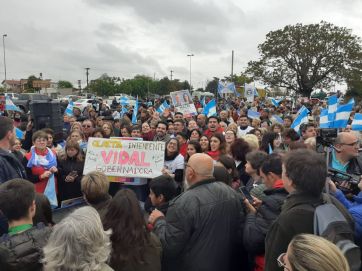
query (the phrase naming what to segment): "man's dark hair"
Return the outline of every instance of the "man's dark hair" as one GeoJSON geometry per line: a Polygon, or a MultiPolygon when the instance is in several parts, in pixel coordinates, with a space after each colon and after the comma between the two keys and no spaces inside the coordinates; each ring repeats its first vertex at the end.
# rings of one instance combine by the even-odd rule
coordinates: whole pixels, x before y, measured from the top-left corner
{"type": "Polygon", "coordinates": [[[183,116],[183,113],[181,112],[177,112],[173,115],[179,115],[183,116]]]}
{"type": "Polygon", "coordinates": [[[276,153],[275,153],[268,155],[264,160],[264,161],[261,166],[260,169],[264,174],[273,173],[281,177],[282,175],[282,159],[280,155],[276,153]]]}
{"type": "Polygon", "coordinates": [[[219,124],[220,120],[217,116],[210,116],[209,118],[208,116],[207,123],[208,123],[210,119],[216,119],[219,124]]]}
{"type": "Polygon", "coordinates": [[[158,127],[159,124],[162,124],[166,126],[166,131],[168,128],[168,123],[164,121],[160,121],[158,122],[156,127],[158,127]]]}
{"type": "Polygon", "coordinates": [[[178,132],[177,131],[176,136],[178,135],[185,139],[187,142],[188,138],[188,137],[186,133],[182,132],[178,132]]]}
{"type": "Polygon", "coordinates": [[[245,157],[246,161],[249,162],[253,169],[255,169],[257,172],[259,176],[260,173],[260,168],[263,163],[267,157],[268,156],[267,153],[266,153],[262,151],[253,151],[248,153],[247,153],[245,157]]]}
{"type": "Polygon", "coordinates": [[[132,131],[136,130],[141,131],[141,126],[139,125],[135,125],[131,127],[131,131],[132,131]]]}
{"type": "Polygon", "coordinates": [[[29,209],[33,203],[35,199],[35,190],[34,185],[30,182],[24,179],[17,178],[6,182],[0,185],[0,208],[9,221],[14,221],[22,219],[27,217],[29,209]]]}
{"type": "Polygon", "coordinates": [[[174,124],[178,122],[182,124],[184,127],[185,125],[185,121],[182,119],[176,119],[175,121],[174,119],[174,124]]]}
{"type": "Polygon", "coordinates": [[[309,127],[313,127],[316,128],[316,125],[314,123],[310,122],[309,123],[305,123],[301,124],[300,128],[300,132],[302,135],[302,133],[306,132],[309,127]]]}
{"type": "Polygon", "coordinates": [[[293,117],[289,115],[287,116],[286,117],[285,115],[284,120],[287,119],[289,119],[292,123],[293,121],[293,117]]]}
{"type": "Polygon", "coordinates": [[[164,195],[165,201],[169,201],[173,199],[176,195],[177,191],[176,186],[176,184],[174,180],[171,176],[167,175],[161,175],[151,180],[150,184],[150,188],[157,197],[161,195],[162,193],[163,197],[164,195]]]}
{"type": "Polygon", "coordinates": [[[298,141],[300,138],[300,136],[294,129],[290,128],[291,129],[286,129],[283,133],[283,137],[290,138],[292,142],[293,141],[298,141]]]}
{"type": "Polygon", "coordinates": [[[285,168],[287,177],[293,182],[297,191],[305,193],[310,195],[317,196],[321,194],[325,184],[327,175],[326,163],[322,156],[314,151],[306,149],[299,149],[290,152],[285,156],[284,163],[285,168]]]}
{"type": "Polygon", "coordinates": [[[13,120],[9,118],[4,116],[0,116],[0,140],[4,139],[4,138],[8,132],[13,130],[14,128],[13,120]]]}

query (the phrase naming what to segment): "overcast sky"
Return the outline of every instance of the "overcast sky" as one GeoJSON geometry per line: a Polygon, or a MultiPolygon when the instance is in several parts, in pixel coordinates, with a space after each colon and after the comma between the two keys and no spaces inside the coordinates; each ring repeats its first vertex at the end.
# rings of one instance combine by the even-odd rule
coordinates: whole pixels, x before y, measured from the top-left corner
{"type": "MultiPolygon", "coordinates": [[[[34,0],[30,1],[20,0],[0,1],[0,34],[8,34],[5,39],[6,51],[7,79],[27,78],[31,74],[38,75],[41,71],[44,78],[49,78],[53,81],[68,80],[75,84],[79,78],[84,85],[86,79],[84,67],[90,67],[90,79],[95,79],[104,73],[125,78],[131,78],[137,74],[145,74],[159,79],[170,75],[170,70],[174,70],[174,78],[189,80],[189,64],[190,58],[185,55],[192,53],[192,83],[194,87],[203,87],[213,76],[222,77],[231,74],[231,51],[235,50],[234,72],[238,73],[246,67],[247,62],[258,58],[257,45],[263,42],[266,34],[270,31],[281,28],[288,24],[303,23],[316,23],[322,20],[353,29],[353,33],[362,37],[362,0],[260,0],[256,1],[232,0],[101,0],[34,0]]],[[[3,55],[1,51],[0,79],[4,78],[3,55]]]]}

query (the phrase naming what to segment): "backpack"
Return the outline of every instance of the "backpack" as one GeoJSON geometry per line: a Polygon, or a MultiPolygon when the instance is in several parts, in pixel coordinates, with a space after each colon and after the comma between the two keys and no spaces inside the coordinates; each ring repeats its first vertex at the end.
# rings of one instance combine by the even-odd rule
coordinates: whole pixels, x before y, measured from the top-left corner
{"type": "Polygon", "coordinates": [[[341,212],[331,201],[329,197],[323,197],[325,203],[316,207],[314,213],[314,234],[322,237],[330,241],[336,245],[342,252],[346,258],[349,264],[351,271],[356,271],[360,270],[361,262],[361,256],[360,249],[354,242],[354,234],[349,224],[344,216],[341,212]]]}

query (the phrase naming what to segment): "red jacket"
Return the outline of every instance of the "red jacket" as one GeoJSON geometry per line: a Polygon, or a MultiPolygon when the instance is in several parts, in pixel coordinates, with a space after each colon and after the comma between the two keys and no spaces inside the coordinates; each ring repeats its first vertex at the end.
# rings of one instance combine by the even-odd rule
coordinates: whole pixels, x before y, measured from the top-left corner
{"type": "Polygon", "coordinates": [[[213,132],[209,130],[209,127],[208,129],[204,131],[203,135],[208,136],[206,137],[211,138],[211,136],[212,136],[216,133],[220,133],[222,134],[224,132],[222,128],[220,127],[218,127],[216,131],[213,132]]]}

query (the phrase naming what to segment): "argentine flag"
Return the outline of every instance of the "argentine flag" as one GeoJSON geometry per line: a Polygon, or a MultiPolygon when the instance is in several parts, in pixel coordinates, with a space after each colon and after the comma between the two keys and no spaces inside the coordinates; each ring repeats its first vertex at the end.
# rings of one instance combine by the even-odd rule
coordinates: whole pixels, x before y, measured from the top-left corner
{"type": "Polygon", "coordinates": [[[129,105],[129,98],[125,97],[127,96],[122,96],[120,99],[120,103],[122,106],[127,105],[129,105]]]}
{"type": "Polygon", "coordinates": [[[354,116],[354,118],[352,122],[352,130],[361,131],[362,131],[362,113],[356,113],[354,116]]]}
{"type": "Polygon", "coordinates": [[[12,101],[9,97],[6,97],[5,111],[6,110],[15,111],[22,112],[12,101]]]}
{"type": "Polygon", "coordinates": [[[308,116],[309,110],[304,106],[298,111],[297,116],[291,126],[295,131],[299,133],[300,125],[308,122],[308,116]]]}
{"type": "Polygon", "coordinates": [[[328,97],[328,120],[329,122],[333,122],[335,118],[335,115],[337,111],[338,103],[338,99],[336,95],[335,95],[328,97]]]}
{"type": "Polygon", "coordinates": [[[16,139],[17,137],[18,139],[23,140],[24,138],[25,132],[24,132],[18,128],[15,128],[16,135],[16,139]]]}
{"type": "Polygon", "coordinates": [[[335,117],[333,124],[333,128],[346,128],[350,115],[353,109],[354,105],[355,102],[353,98],[348,102],[348,103],[343,105],[339,105],[336,112],[335,117]]]}
{"type": "Polygon", "coordinates": [[[201,104],[203,108],[206,106],[205,96],[204,96],[201,101],[201,104]]]}
{"type": "Polygon", "coordinates": [[[260,113],[256,111],[254,111],[250,109],[249,109],[247,113],[248,118],[252,119],[256,119],[260,118],[260,113]]]}
{"type": "Polygon", "coordinates": [[[330,124],[328,118],[328,109],[323,109],[320,114],[320,128],[324,129],[325,128],[330,128],[330,124]]]}
{"type": "Polygon", "coordinates": [[[137,120],[138,108],[138,95],[136,101],[134,108],[132,116],[132,124],[137,124],[137,120]]]}
{"type": "Polygon", "coordinates": [[[282,118],[277,115],[273,115],[271,118],[272,123],[273,122],[276,122],[282,124],[284,124],[284,122],[282,118]]]}
{"type": "Polygon", "coordinates": [[[276,107],[279,107],[279,103],[281,102],[273,98],[271,98],[271,100],[272,104],[276,107]]]}
{"type": "Polygon", "coordinates": [[[216,115],[216,103],[215,99],[212,99],[204,108],[202,114],[206,115],[208,117],[215,115],[216,115]]]}
{"type": "Polygon", "coordinates": [[[166,99],[163,103],[163,104],[160,105],[156,111],[160,113],[161,114],[165,111],[163,110],[170,108],[170,106],[167,102],[166,99]]]}
{"type": "Polygon", "coordinates": [[[73,108],[74,104],[73,101],[70,101],[65,111],[65,114],[69,116],[73,116],[73,108]]]}
{"type": "Polygon", "coordinates": [[[44,192],[44,194],[48,199],[50,203],[52,208],[54,209],[54,208],[58,207],[58,202],[56,193],[55,182],[54,174],[52,174],[49,178],[45,189],[44,192]]]}

